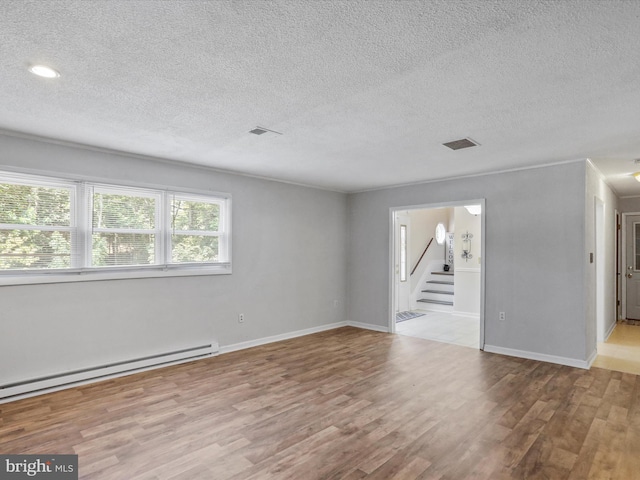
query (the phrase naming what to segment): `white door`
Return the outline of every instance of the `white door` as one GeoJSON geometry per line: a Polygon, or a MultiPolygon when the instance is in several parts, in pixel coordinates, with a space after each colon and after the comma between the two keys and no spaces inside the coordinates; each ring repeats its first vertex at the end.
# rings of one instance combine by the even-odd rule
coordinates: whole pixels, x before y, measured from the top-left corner
{"type": "Polygon", "coordinates": [[[395,309],[396,313],[410,310],[410,293],[409,248],[409,236],[410,218],[408,214],[404,212],[397,212],[395,219],[395,268],[396,302],[395,309]]]}
{"type": "Polygon", "coordinates": [[[628,215],[626,221],[626,261],[627,263],[625,273],[626,303],[626,315],[627,319],[640,320],[640,215],[628,215]]]}

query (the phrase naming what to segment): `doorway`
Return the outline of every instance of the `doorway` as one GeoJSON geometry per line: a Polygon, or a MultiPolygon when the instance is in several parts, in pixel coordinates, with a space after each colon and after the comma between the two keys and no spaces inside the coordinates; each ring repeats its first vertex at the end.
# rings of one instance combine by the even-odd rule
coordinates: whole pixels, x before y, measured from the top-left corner
{"type": "MultiPolygon", "coordinates": [[[[640,238],[640,212],[622,213],[622,220],[616,211],[616,224],[615,246],[616,254],[615,263],[616,289],[615,296],[622,301],[618,303],[616,298],[616,304],[611,313],[615,315],[615,321],[611,329],[606,329],[602,340],[599,319],[601,311],[598,305],[601,297],[598,284],[604,276],[598,268],[599,262],[596,261],[597,282],[596,287],[596,313],[598,332],[598,355],[592,365],[596,367],[636,374],[640,374],[640,238]]],[[[596,199],[595,218],[596,222],[596,251],[598,253],[599,231],[605,231],[604,227],[599,226],[599,222],[598,203],[596,199]]]]}
{"type": "Polygon", "coordinates": [[[438,204],[431,204],[393,208],[390,212],[390,289],[389,332],[484,349],[484,303],[485,201],[481,199],[438,204]],[[449,211],[450,221],[443,215],[442,211],[449,211]]]}
{"type": "Polygon", "coordinates": [[[622,283],[623,303],[623,318],[632,321],[640,322],[640,213],[636,214],[624,214],[625,220],[624,225],[625,229],[623,237],[624,247],[624,266],[622,283]]]}

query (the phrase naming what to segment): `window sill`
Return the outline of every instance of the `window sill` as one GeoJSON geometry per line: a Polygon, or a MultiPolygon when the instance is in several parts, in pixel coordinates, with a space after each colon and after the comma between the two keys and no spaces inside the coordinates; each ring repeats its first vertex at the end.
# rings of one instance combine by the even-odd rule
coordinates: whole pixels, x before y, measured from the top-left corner
{"type": "Polygon", "coordinates": [[[231,264],[216,264],[216,265],[192,267],[186,266],[182,267],[174,266],[167,267],[159,266],[149,267],[141,269],[123,268],[91,269],[75,271],[36,273],[29,272],[13,274],[3,272],[0,276],[0,286],[9,286],[43,284],[114,280],[173,277],[219,275],[232,274],[231,264]]]}

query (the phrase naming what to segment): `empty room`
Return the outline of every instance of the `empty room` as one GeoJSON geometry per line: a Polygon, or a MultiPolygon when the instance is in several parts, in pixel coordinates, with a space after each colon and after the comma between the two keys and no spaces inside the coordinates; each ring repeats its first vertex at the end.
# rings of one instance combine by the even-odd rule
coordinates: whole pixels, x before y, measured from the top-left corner
{"type": "Polygon", "coordinates": [[[166,480],[333,479],[632,479],[640,472],[640,158],[640,62],[640,2],[622,0],[4,0],[0,10],[0,479],[166,480]]]}

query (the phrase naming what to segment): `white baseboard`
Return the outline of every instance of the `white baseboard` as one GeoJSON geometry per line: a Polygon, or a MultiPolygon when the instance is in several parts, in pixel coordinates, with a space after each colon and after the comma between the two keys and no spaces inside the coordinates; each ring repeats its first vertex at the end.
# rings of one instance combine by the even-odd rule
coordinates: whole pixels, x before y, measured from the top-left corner
{"type": "Polygon", "coordinates": [[[604,338],[605,343],[609,338],[615,328],[617,324],[617,322],[613,322],[610,327],[605,333],[604,338]]]}
{"type": "Polygon", "coordinates": [[[390,332],[389,331],[388,327],[384,327],[382,326],[352,321],[347,321],[347,325],[358,328],[371,330],[386,333],[390,332]]]}
{"type": "Polygon", "coordinates": [[[346,326],[350,326],[358,328],[371,330],[388,333],[388,327],[383,327],[376,325],[351,321],[344,321],[310,328],[281,334],[238,343],[220,347],[219,353],[222,354],[245,349],[285,340],[330,330],[346,326]]]}
{"type": "Polygon", "coordinates": [[[454,315],[456,315],[464,317],[470,317],[475,319],[479,319],[480,316],[479,313],[471,312],[455,311],[455,310],[451,313],[454,315]]]}
{"type": "Polygon", "coordinates": [[[310,328],[261,338],[233,344],[225,346],[220,346],[219,354],[222,354],[254,347],[289,339],[338,328],[343,327],[348,325],[348,322],[344,321],[310,328]]]}
{"type": "Polygon", "coordinates": [[[592,352],[587,361],[588,365],[589,370],[590,369],[598,354],[597,349],[592,352]]]}
{"type": "Polygon", "coordinates": [[[520,350],[507,348],[485,344],[484,349],[485,352],[493,353],[516,357],[563,365],[585,369],[590,369],[590,363],[594,360],[580,360],[571,358],[520,350]]]}

